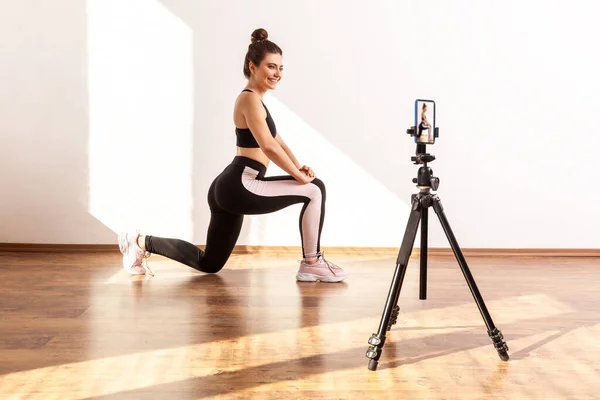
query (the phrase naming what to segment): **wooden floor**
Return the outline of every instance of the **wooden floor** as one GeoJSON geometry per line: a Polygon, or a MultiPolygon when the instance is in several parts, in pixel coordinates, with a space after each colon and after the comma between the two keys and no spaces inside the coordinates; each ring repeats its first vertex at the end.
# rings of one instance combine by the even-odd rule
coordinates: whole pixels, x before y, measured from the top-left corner
{"type": "Polygon", "coordinates": [[[600,259],[589,257],[466,257],[495,325],[502,331],[509,347],[510,361],[502,362],[493,347],[482,318],[455,259],[446,255],[429,258],[428,300],[418,300],[418,260],[411,261],[400,297],[401,314],[389,335],[377,371],[368,371],[366,354],[369,336],[377,330],[395,266],[394,254],[337,254],[328,256],[351,273],[345,284],[296,283],[297,255],[235,255],[219,275],[205,275],[156,255],[148,259],[156,273],[154,278],[131,277],[122,270],[119,252],[74,254],[0,253],[0,399],[449,399],[600,399],[600,259]]]}

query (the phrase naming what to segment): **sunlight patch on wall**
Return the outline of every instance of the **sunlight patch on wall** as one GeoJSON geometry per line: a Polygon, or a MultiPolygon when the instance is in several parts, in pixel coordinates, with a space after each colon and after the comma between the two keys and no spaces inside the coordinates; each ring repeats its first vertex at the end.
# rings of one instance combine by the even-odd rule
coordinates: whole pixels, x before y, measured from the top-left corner
{"type": "MultiPolygon", "coordinates": [[[[327,192],[327,201],[325,221],[321,241],[322,246],[356,246],[393,247],[400,246],[410,211],[409,203],[400,199],[375,177],[370,174],[343,152],[272,95],[268,94],[263,99],[277,123],[277,130],[296,156],[300,163],[310,166],[325,184],[327,192]]],[[[240,243],[255,245],[267,243],[271,245],[300,245],[299,220],[302,205],[296,205],[272,214],[246,217],[248,227],[244,232],[248,236],[240,238],[240,243]],[[298,232],[297,239],[290,243],[291,232],[298,232]]],[[[267,176],[286,174],[276,164],[270,163],[267,176]]]]}
{"type": "Polygon", "coordinates": [[[173,235],[183,238],[191,238],[193,233],[192,208],[193,92],[193,65],[192,30],[157,1],[88,0],[88,43],[90,124],[89,153],[89,212],[113,231],[136,228],[160,235],[173,235]]]}

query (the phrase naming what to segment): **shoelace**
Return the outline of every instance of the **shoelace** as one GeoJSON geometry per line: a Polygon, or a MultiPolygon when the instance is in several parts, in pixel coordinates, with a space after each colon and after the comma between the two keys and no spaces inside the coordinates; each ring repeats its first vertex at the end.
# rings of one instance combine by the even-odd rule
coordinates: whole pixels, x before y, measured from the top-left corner
{"type": "MultiPolygon", "coordinates": [[[[320,252],[318,253],[317,254],[317,260],[320,258],[324,261],[330,271],[335,275],[336,275],[336,271],[335,273],[334,269],[340,269],[341,271],[341,267],[338,266],[333,263],[326,260],[324,256],[324,252],[320,252]]],[[[305,260],[301,260],[299,261],[303,261],[305,260]]]]}
{"type": "Polygon", "coordinates": [[[326,264],[327,266],[334,275],[336,275],[336,272],[333,270],[336,269],[342,269],[333,263],[326,260],[323,253],[319,253],[318,257],[320,256],[326,264]]]}
{"type": "MultiPolygon", "coordinates": [[[[149,266],[147,260],[151,255],[151,253],[147,251],[143,251],[142,260],[142,267],[149,272],[150,275],[153,276],[155,275],[151,268],[149,266]],[[144,264],[145,261],[145,266],[144,264]]],[[[139,237],[141,231],[137,230],[136,230],[136,235],[137,233],[136,239],[136,243],[139,237]]],[[[135,246],[139,248],[138,249],[138,251],[142,249],[138,246],[135,246]]]]}
{"type": "Polygon", "coordinates": [[[154,272],[151,270],[148,264],[147,260],[151,255],[151,253],[147,251],[145,251],[143,255],[142,266],[148,271],[151,276],[155,276],[154,272]],[[144,264],[145,261],[145,266],[144,264]]]}

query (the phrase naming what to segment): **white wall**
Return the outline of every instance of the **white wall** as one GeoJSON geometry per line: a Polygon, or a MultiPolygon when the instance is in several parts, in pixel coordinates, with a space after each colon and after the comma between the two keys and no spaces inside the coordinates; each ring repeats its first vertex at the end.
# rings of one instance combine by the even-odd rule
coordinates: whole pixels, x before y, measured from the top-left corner
{"type": "MultiPolygon", "coordinates": [[[[412,123],[414,98],[435,99],[440,140],[428,150],[438,157],[431,167],[442,182],[438,192],[458,241],[464,248],[599,248],[596,231],[600,218],[596,205],[599,140],[594,123],[600,85],[594,39],[599,36],[595,1],[400,2],[391,0],[284,2],[280,1],[104,0],[56,0],[51,8],[41,1],[0,2],[0,241],[39,243],[115,243],[114,231],[131,226],[156,235],[175,236],[203,244],[209,219],[206,193],[212,180],[235,155],[231,105],[244,84],[242,64],[252,30],[263,26],[284,51],[285,76],[278,88],[265,99],[283,136],[302,162],[311,166],[328,187],[328,206],[322,246],[400,246],[417,168],[410,160],[416,147],[405,131],[412,123]]],[[[298,206],[270,215],[246,218],[239,244],[299,245],[298,206]]],[[[434,213],[430,211],[430,247],[449,247],[434,213]]],[[[272,163],[269,175],[282,172],[272,163]]]]}

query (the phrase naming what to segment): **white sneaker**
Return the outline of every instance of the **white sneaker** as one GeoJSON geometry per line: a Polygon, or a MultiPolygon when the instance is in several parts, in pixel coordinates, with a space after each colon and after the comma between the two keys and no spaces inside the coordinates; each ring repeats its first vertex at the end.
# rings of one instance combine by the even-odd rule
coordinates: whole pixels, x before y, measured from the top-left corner
{"type": "Polygon", "coordinates": [[[118,235],[118,241],[120,250],[123,255],[123,268],[129,273],[133,275],[142,275],[148,273],[154,277],[154,274],[147,264],[147,261],[145,268],[142,264],[144,259],[150,256],[149,252],[144,252],[137,243],[137,240],[139,236],[139,231],[134,232],[123,232],[118,235]]]}

